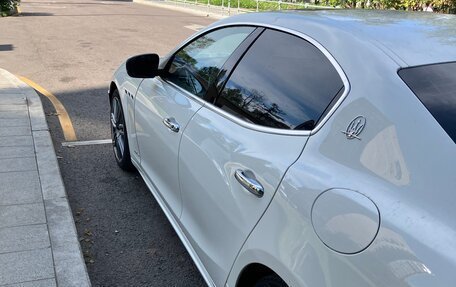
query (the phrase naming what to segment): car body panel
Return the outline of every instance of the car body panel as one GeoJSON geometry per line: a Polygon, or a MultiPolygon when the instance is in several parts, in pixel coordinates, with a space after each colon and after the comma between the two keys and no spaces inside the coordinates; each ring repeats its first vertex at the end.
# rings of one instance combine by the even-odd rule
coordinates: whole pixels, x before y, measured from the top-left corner
{"type": "MultiPolygon", "coordinates": [[[[130,77],[127,73],[125,63],[123,63],[116,71],[114,75],[114,81],[115,85],[118,90],[122,105],[125,117],[127,130],[128,139],[131,151],[137,151],[138,147],[136,138],[135,123],[135,113],[134,109],[135,103],[135,98],[137,90],[143,79],[130,77]]],[[[133,160],[139,161],[139,154],[132,152],[131,156],[133,160]]],[[[110,89],[109,94],[111,95],[112,91],[110,89]]]]}
{"type": "Polygon", "coordinates": [[[180,141],[184,130],[191,118],[202,106],[200,103],[185,95],[183,91],[174,87],[159,77],[151,79],[146,79],[141,83],[136,97],[135,116],[135,125],[140,157],[140,163],[145,173],[150,179],[164,199],[176,217],[180,217],[182,209],[182,201],[178,175],[178,158],[180,141]],[[172,118],[180,125],[180,129],[177,133],[172,131],[162,122],[166,119],[172,118]]]}
{"type": "Polygon", "coordinates": [[[257,222],[269,204],[283,176],[288,168],[299,156],[308,137],[302,136],[273,135],[240,126],[211,109],[204,107],[199,110],[185,130],[181,145],[179,160],[179,174],[184,206],[181,222],[182,227],[217,286],[223,286],[238,251],[257,222]],[[250,173],[264,186],[264,196],[259,198],[248,192],[235,178],[234,173],[239,169],[250,173]]]}

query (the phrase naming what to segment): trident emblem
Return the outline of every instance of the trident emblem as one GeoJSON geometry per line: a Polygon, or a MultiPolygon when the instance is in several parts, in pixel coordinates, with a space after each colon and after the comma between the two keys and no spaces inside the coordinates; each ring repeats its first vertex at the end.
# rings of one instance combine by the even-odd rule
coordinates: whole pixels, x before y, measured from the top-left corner
{"type": "Polygon", "coordinates": [[[347,139],[352,139],[357,138],[355,139],[361,140],[361,138],[357,136],[359,136],[359,135],[363,130],[366,124],[366,120],[364,116],[357,116],[356,118],[351,121],[346,130],[347,131],[340,131],[346,135],[347,139]]]}

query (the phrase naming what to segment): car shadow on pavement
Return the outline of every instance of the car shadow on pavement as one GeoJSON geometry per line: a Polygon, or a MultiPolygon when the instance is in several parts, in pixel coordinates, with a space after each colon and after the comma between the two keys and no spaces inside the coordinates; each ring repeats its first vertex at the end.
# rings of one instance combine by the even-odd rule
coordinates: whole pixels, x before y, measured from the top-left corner
{"type": "MultiPolygon", "coordinates": [[[[63,135],[58,118],[53,107],[46,97],[40,94],[58,159],[61,172],[75,221],[82,250],[89,274],[93,286],[205,286],[204,281],[167,219],[145,184],[138,172],[125,172],[118,168],[114,158],[111,144],[62,147],[63,135]]],[[[59,92],[54,91],[56,97],[63,103],[71,118],[79,141],[110,138],[108,86],[59,92]]]]}

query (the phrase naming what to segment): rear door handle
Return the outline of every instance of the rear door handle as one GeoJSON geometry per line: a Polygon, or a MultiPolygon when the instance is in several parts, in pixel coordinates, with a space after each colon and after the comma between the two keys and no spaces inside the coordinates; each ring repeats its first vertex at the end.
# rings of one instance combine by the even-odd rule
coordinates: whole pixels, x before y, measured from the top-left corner
{"type": "Polygon", "coordinates": [[[263,187],[255,178],[247,176],[243,170],[239,169],[235,171],[235,177],[238,182],[251,193],[260,198],[264,195],[264,189],[263,187]]]}
{"type": "Polygon", "coordinates": [[[171,117],[172,118],[166,118],[163,120],[163,124],[169,129],[172,131],[178,133],[180,129],[180,125],[177,123],[175,119],[171,117]]]}

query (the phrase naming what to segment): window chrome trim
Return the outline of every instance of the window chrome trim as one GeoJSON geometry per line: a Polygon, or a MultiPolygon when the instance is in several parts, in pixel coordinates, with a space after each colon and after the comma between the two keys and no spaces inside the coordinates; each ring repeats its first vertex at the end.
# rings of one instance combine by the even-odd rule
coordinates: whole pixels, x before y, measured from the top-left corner
{"type": "Polygon", "coordinates": [[[183,47],[187,45],[192,41],[204,34],[209,33],[218,29],[237,26],[252,26],[266,28],[275,30],[296,36],[314,45],[330,62],[336,70],[340,77],[343,83],[344,89],[343,93],[336,102],[321,120],[320,120],[315,128],[309,131],[297,130],[289,130],[267,127],[249,123],[196,96],[166,79],[159,78],[164,82],[169,84],[176,88],[183,93],[209,109],[245,128],[265,133],[274,134],[296,136],[309,136],[317,133],[335,112],[345,99],[350,91],[350,83],[343,69],[329,51],[320,43],[311,37],[303,33],[290,29],[274,25],[250,22],[236,22],[234,23],[227,23],[211,26],[195,34],[186,40],[179,46],[169,53],[167,57],[171,57],[173,55],[183,47]]]}

